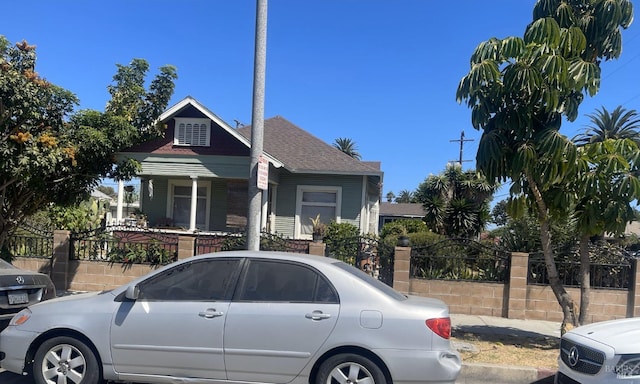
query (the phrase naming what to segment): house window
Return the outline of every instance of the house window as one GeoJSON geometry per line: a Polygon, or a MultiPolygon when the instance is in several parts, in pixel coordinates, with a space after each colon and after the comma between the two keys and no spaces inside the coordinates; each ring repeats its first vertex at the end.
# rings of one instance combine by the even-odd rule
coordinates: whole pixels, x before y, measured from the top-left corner
{"type": "Polygon", "coordinates": [[[322,222],[328,224],[332,221],[340,222],[341,200],[341,187],[316,186],[299,186],[297,192],[297,218],[296,233],[299,238],[312,238],[312,226],[311,219],[315,218],[319,215],[322,222]]]}
{"type": "MultiPolygon", "coordinates": [[[[190,181],[170,181],[169,188],[170,195],[168,201],[168,217],[171,217],[175,226],[189,228],[190,222],[191,200],[192,185],[190,181]]],[[[197,191],[196,218],[196,227],[201,230],[208,230],[209,205],[209,183],[205,182],[199,181],[197,191]]]]}
{"type": "Polygon", "coordinates": [[[193,118],[175,118],[175,128],[174,143],[175,145],[196,146],[209,146],[210,130],[211,121],[209,119],[193,118]]]}

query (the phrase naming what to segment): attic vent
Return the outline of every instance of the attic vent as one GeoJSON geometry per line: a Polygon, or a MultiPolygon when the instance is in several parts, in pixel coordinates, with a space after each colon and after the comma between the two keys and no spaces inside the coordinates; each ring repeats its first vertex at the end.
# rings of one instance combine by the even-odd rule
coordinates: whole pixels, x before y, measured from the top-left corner
{"type": "Polygon", "coordinates": [[[210,130],[211,121],[209,119],[189,118],[175,118],[175,126],[174,145],[197,146],[209,146],[210,130]]]}

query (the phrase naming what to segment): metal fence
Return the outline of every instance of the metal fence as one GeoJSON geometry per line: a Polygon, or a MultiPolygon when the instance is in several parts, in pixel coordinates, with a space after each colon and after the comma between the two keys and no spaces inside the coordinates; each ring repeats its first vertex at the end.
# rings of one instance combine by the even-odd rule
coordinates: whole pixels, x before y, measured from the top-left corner
{"type": "MultiPolygon", "coordinates": [[[[231,233],[229,234],[221,233],[219,234],[199,234],[196,239],[195,250],[196,255],[215,252],[247,249],[246,234],[241,234],[231,233]]],[[[276,251],[298,253],[308,253],[309,244],[310,240],[300,240],[287,238],[282,235],[262,232],[260,242],[260,250],[267,251],[276,251]]]]}
{"type": "Polygon", "coordinates": [[[491,246],[469,239],[448,239],[430,245],[412,248],[411,254],[410,277],[422,279],[466,281],[479,281],[507,283],[509,279],[510,261],[510,252],[496,246],[491,246]]]}
{"type": "Polygon", "coordinates": [[[23,223],[16,231],[13,235],[8,237],[4,244],[6,249],[12,257],[20,257],[35,258],[50,259],[53,255],[53,233],[51,230],[38,228],[23,223]]]}
{"type": "MultiPolygon", "coordinates": [[[[620,260],[618,263],[602,263],[598,262],[590,264],[590,284],[592,288],[599,289],[611,289],[628,290],[633,282],[632,265],[632,258],[620,260]]],[[[567,287],[580,287],[580,262],[569,258],[556,257],[556,267],[558,270],[558,275],[563,285],[567,287]]],[[[539,253],[529,255],[529,260],[527,281],[531,285],[549,285],[548,274],[543,255],[539,253]]]]}
{"type": "Polygon", "coordinates": [[[348,238],[344,238],[326,242],[326,252],[327,256],[339,259],[344,262],[355,266],[368,273],[390,286],[393,286],[394,258],[394,246],[385,243],[376,237],[363,235],[348,238]]]}
{"type": "Polygon", "coordinates": [[[144,230],[133,227],[121,226],[92,229],[88,231],[71,233],[70,240],[70,259],[77,260],[94,260],[125,263],[136,263],[167,264],[177,260],[178,242],[178,234],[149,230],[144,230]]]}

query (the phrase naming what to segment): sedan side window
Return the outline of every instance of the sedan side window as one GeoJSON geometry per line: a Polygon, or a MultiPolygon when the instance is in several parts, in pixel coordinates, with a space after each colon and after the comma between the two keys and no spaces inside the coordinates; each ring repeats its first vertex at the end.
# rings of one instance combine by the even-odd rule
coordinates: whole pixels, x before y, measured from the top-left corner
{"type": "Polygon", "coordinates": [[[199,260],[179,265],[139,284],[139,298],[143,300],[182,301],[217,301],[230,300],[234,284],[236,280],[240,259],[212,259],[208,260],[199,260]]]}
{"type": "Polygon", "coordinates": [[[246,301],[293,302],[314,302],[337,303],[338,297],[333,287],[326,279],[315,270],[299,264],[284,262],[276,262],[260,260],[251,260],[244,279],[244,283],[238,299],[246,301]]]}

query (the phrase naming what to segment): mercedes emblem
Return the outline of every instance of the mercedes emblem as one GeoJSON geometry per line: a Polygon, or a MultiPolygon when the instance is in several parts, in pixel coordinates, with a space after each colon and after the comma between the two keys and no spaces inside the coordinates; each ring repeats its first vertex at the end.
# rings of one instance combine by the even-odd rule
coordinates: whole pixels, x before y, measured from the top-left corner
{"type": "Polygon", "coordinates": [[[571,367],[575,367],[578,364],[579,360],[579,353],[578,349],[574,346],[570,349],[568,356],[568,361],[571,367]]]}
{"type": "Polygon", "coordinates": [[[16,278],[16,282],[21,285],[24,284],[25,280],[23,276],[17,276],[16,278]]]}

